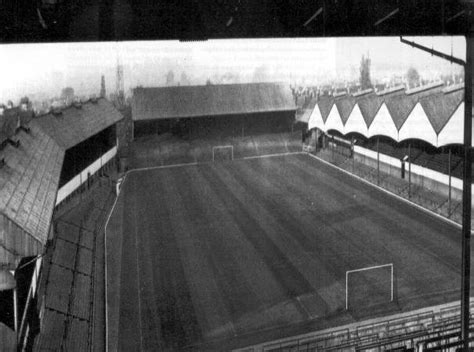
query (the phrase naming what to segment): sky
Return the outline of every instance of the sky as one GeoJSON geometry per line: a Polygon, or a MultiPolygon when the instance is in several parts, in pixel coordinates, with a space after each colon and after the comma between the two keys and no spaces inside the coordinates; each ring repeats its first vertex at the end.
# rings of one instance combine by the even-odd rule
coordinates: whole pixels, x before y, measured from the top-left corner
{"type": "MultiPolygon", "coordinates": [[[[215,82],[226,73],[240,82],[252,82],[257,72],[267,80],[316,85],[335,80],[343,81],[357,78],[362,55],[369,55],[372,63],[371,76],[376,80],[392,74],[404,75],[410,66],[416,68],[421,76],[425,77],[459,71],[461,67],[399,42],[399,37],[388,37],[376,38],[359,37],[353,38],[247,39],[215,40],[200,42],[155,41],[79,43],[31,44],[10,44],[0,45],[0,104],[12,99],[15,103],[24,95],[39,99],[44,99],[59,96],[62,88],[69,86],[79,95],[99,94],[101,74],[105,76],[107,93],[115,91],[116,66],[118,61],[123,65],[125,91],[137,86],[165,86],[167,72],[172,70],[177,81],[185,73],[191,84],[204,84],[208,78],[215,82]]],[[[406,38],[463,59],[465,58],[465,41],[463,37],[410,37],[406,38]]]]}

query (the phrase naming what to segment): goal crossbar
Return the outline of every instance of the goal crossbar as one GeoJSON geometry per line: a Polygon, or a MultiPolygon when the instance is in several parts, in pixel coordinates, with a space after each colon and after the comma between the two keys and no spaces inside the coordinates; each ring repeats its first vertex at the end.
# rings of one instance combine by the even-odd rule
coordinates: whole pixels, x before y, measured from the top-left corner
{"type": "Polygon", "coordinates": [[[394,274],[393,263],[388,263],[390,264],[385,264],[356,269],[346,271],[346,310],[348,310],[349,294],[348,296],[349,291],[348,282],[349,274],[357,272],[359,272],[378,269],[386,267],[390,267],[391,269],[391,275],[390,273],[391,278],[390,283],[391,281],[391,287],[390,291],[391,297],[390,301],[393,302],[394,296],[394,274]]]}
{"type": "Polygon", "coordinates": [[[234,150],[233,145],[225,145],[221,146],[213,146],[212,149],[212,160],[215,161],[215,151],[221,149],[230,149],[231,151],[231,160],[235,159],[234,158],[234,150]]]}

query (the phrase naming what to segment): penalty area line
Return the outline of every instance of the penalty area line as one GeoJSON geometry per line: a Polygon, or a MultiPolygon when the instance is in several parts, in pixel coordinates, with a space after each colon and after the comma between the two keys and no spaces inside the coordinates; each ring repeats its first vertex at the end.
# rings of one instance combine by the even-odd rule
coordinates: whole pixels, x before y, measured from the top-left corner
{"type": "Polygon", "coordinates": [[[150,167],[138,168],[129,170],[125,172],[125,175],[128,175],[129,173],[136,172],[153,170],[158,169],[172,168],[188,166],[193,166],[201,164],[203,164],[204,163],[192,162],[190,163],[181,163],[177,164],[163,165],[150,167]]]}
{"type": "MultiPolygon", "coordinates": [[[[306,154],[305,152],[301,151],[299,152],[289,152],[273,154],[269,154],[254,156],[243,157],[242,160],[256,159],[261,158],[273,157],[284,156],[295,155],[306,154]]],[[[234,160],[238,160],[240,159],[236,159],[234,160]]]]}
{"type": "MultiPolygon", "coordinates": [[[[436,213],[431,210],[426,208],[411,201],[394,193],[387,190],[359,176],[337,166],[310,153],[305,153],[308,155],[317,160],[338,170],[363,182],[396,198],[429,214],[462,230],[462,226],[458,223],[454,221],[436,213]]],[[[474,233],[472,230],[471,233],[474,233]]]]}
{"type": "MultiPolygon", "coordinates": [[[[206,162],[199,162],[181,163],[177,164],[163,165],[147,167],[131,169],[126,171],[125,174],[126,175],[133,172],[137,172],[153,170],[158,169],[175,168],[189,166],[204,165],[214,163],[211,161],[206,162]]],[[[274,157],[291,155],[295,155],[306,154],[306,152],[300,151],[296,152],[288,152],[282,153],[270,154],[251,156],[233,159],[233,161],[253,159],[261,158],[274,157]]]]}

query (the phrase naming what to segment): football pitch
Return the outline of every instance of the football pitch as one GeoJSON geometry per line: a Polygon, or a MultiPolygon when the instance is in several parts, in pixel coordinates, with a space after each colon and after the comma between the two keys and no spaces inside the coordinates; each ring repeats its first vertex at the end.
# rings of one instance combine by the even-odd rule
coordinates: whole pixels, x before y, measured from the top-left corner
{"type": "Polygon", "coordinates": [[[461,232],[459,228],[305,154],[288,155],[129,172],[107,226],[107,335],[109,350],[223,350],[317,329],[322,329],[371,317],[460,300],[461,232]],[[391,270],[357,270],[380,265],[391,270]],[[346,274],[353,270],[347,291],[346,274]],[[393,281],[388,272],[393,269],[393,281]],[[389,298],[393,287],[393,302],[389,298]]]}

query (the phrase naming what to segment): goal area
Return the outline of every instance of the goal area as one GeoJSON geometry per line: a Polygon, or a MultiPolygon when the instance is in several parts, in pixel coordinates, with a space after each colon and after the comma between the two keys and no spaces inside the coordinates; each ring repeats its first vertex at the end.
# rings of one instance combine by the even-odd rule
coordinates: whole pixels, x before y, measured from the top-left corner
{"type": "Polygon", "coordinates": [[[224,145],[222,146],[213,146],[212,149],[212,161],[220,161],[233,160],[234,158],[234,152],[233,145],[224,145]]]}
{"type": "Polygon", "coordinates": [[[352,270],[346,271],[346,310],[361,309],[392,302],[394,301],[394,268],[393,263],[373,266],[352,270]]]}

